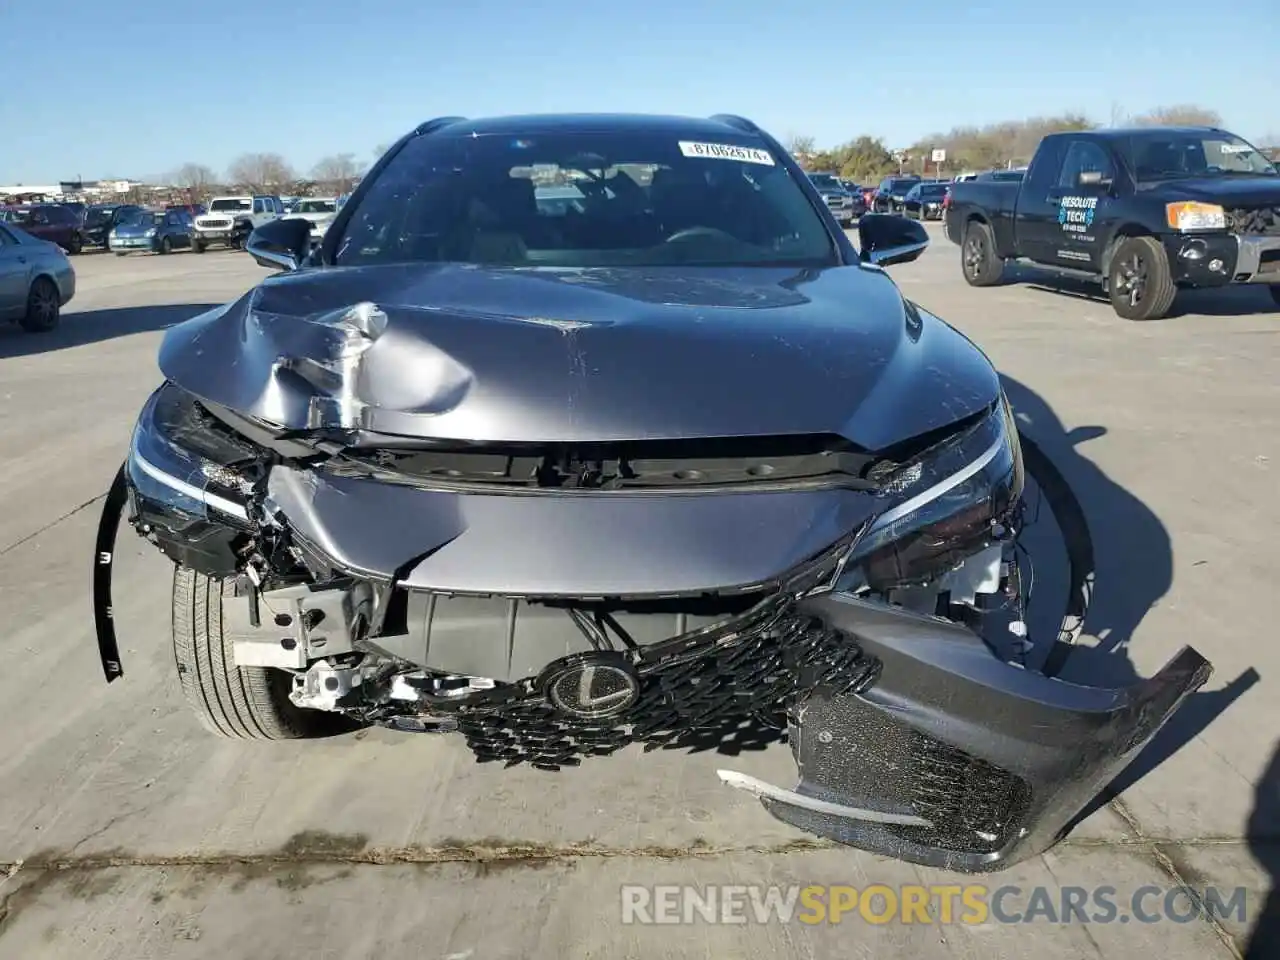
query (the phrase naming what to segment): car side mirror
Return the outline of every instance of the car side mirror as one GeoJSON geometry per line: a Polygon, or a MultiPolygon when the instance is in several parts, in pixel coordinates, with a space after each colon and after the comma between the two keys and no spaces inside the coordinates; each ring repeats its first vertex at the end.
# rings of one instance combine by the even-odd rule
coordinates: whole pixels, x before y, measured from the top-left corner
{"type": "Polygon", "coordinates": [[[1111,178],[1105,176],[1103,172],[1099,171],[1082,171],[1078,177],[1078,185],[1083,187],[1087,186],[1110,190],[1113,182],[1111,178]]]}
{"type": "Polygon", "coordinates": [[[254,229],[246,243],[246,249],[259,265],[272,269],[291,271],[299,269],[310,252],[310,222],[300,218],[282,218],[268,221],[254,229]]]}
{"type": "Polygon", "coordinates": [[[923,225],[917,221],[889,214],[865,214],[858,223],[860,257],[861,261],[881,266],[915,261],[927,248],[929,241],[928,233],[923,225]]]}

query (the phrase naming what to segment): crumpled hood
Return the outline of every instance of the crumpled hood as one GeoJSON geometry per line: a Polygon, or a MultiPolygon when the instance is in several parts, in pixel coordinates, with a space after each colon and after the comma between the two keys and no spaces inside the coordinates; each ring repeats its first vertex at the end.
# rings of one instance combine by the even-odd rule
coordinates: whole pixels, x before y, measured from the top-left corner
{"type": "Polygon", "coordinates": [[[974,345],[942,321],[906,306],[895,284],[879,269],[857,266],[802,271],[774,268],[518,269],[441,263],[307,270],[272,278],[239,300],[169,329],[160,350],[160,366],[167,379],[211,402],[290,428],[340,427],[417,437],[514,442],[562,442],[836,433],[871,451],[953,422],[990,404],[1000,390],[994,369],[974,345]]]}

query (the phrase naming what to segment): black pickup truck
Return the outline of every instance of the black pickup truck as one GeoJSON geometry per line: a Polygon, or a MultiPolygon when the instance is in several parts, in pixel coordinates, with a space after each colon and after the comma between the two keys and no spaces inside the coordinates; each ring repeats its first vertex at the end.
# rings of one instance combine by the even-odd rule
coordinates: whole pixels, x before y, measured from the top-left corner
{"type": "Polygon", "coordinates": [[[1164,317],[1180,287],[1215,287],[1235,283],[1266,284],[1280,306],[1280,174],[1261,152],[1237,136],[1220,129],[1188,127],[1092,130],[1048,135],[1042,141],[1021,183],[971,181],[954,184],[945,224],[950,241],[960,244],[963,275],[972,286],[989,286],[1000,282],[1006,262],[1021,259],[1069,276],[1100,280],[1117,314],[1133,321],[1164,317]]]}

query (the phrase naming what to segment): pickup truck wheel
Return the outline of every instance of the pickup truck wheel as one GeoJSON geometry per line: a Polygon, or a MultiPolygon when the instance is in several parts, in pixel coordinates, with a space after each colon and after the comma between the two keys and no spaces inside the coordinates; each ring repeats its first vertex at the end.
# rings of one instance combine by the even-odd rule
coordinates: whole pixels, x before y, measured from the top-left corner
{"type": "Polygon", "coordinates": [[[192,248],[195,253],[202,254],[205,252],[206,248],[205,244],[201,241],[195,238],[192,242],[192,248]]]}
{"type": "Polygon", "coordinates": [[[172,588],[172,641],[176,667],[183,695],[203,726],[219,736],[234,739],[267,740],[296,739],[319,736],[334,730],[338,716],[296,707],[289,699],[293,676],[288,671],[258,667],[236,667],[231,642],[224,636],[221,622],[222,596],[235,594],[234,582],[209,577],[183,566],[176,566],[172,588]]]}
{"type": "Polygon", "coordinates": [[[1157,319],[1165,316],[1173,302],[1177,292],[1166,253],[1158,241],[1150,237],[1130,237],[1121,241],[1112,258],[1108,273],[1108,293],[1115,312],[1123,318],[1133,320],[1157,319]]]}
{"type": "Polygon", "coordinates": [[[969,223],[965,231],[962,247],[962,271],[967,282],[972,286],[980,287],[996,285],[1001,279],[1003,274],[1003,262],[995,255],[995,241],[993,232],[987,224],[975,221],[969,223]]]}

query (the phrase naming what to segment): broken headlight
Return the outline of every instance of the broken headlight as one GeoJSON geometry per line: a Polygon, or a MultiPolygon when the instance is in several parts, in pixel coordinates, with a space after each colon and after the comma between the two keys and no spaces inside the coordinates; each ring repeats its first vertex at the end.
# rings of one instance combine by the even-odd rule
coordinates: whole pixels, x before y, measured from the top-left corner
{"type": "Polygon", "coordinates": [[[252,459],[254,451],[247,443],[216,424],[193,396],[168,382],[153,393],[144,406],[134,430],[127,465],[128,478],[137,496],[193,517],[206,518],[212,509],[223,517],[247,522],[247,476],[233,465],[252,459]]]}
{"type": "Polygon", "coordinates": [[[1000,538],[1023,489],[1023,464],[1014,421],[1006,399],[1002,395],[991,414],[963,433],[928,450],[917,459],[900,467],[884,486],[886,506],[870,524],[846,561],[840,589],[853,590],[866,586],[877,592],[908,585],[928,583],[1000,538]]]}

